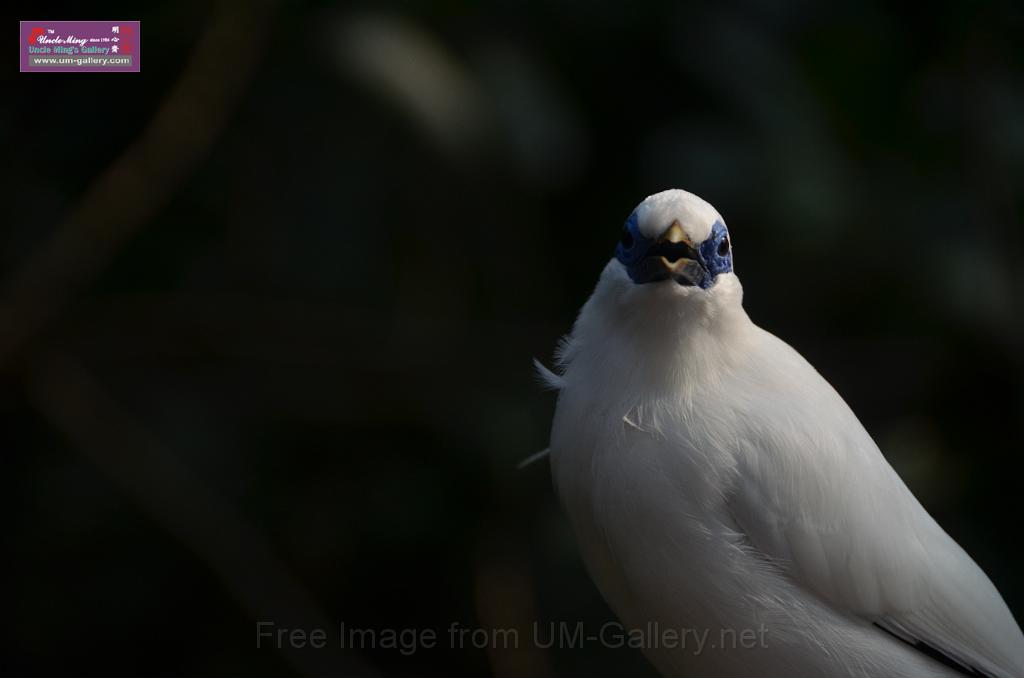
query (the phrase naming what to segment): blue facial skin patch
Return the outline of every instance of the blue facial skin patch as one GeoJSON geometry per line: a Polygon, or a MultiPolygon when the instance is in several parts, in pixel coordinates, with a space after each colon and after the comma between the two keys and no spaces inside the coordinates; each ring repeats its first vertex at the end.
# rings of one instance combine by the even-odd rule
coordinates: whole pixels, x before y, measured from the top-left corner
{"type": "Polygon", "coordinates": [[[733,268],[732,249],[727,230],[724,224],[719,220],[713,224],[711,233],[707,239],[698,247],[699,261],[708,273],[707,285],[700,285],[704,290],[712,285],[715,279],[720,273],[731,272],[733,268]]]}
{"type": "Polygon", "coordinates": [[[709,236],[695,248],[682,243],[670,244],[647,238],[640,233],[637,214],[633,212],[625,223],[620,241],[616,247],[615,258],[623,264],[634,283],[641,284],[666,280],[673,278],[680,284],[697,286],[706,290],[712,286],[719,274],[733,270],[731,245],[725,225],[720,220],[714,223],[709,236]],[[660,262],[660,257],[666,255],[691,259],[699,265],[699,270],[692,280],[672,276],[660,262]]]}

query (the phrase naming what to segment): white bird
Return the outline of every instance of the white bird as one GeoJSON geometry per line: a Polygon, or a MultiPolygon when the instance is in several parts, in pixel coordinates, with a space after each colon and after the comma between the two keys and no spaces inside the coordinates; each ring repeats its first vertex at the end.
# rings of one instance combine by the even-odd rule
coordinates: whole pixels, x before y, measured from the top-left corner
{"type": "Polygon", "coordinates": [[[1024,676],[1024,635],[991,581],[913,497],[843,399],[793,348],[753,323],[742,308],[742,287],[732,268],[731,240],[721,215],[706,201],[680,189],[648,196],[628,218],[615,254],[557,354],[559,373],[546,376],[560,392],[549,445],[553,479],[592,579],[638,645],[663,676],[900,677],[983,675],[1002,678],[1024,676]]]}

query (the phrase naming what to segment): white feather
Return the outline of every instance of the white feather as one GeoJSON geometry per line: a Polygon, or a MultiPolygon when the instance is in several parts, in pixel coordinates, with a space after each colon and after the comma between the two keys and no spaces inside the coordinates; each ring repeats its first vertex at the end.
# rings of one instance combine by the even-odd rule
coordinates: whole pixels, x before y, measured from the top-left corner
{"type": "Polygon", "coordinates": [[[542,364],[536,357],[533,362],[535,369],[535,373],[542,387],[548,390],[560,390],[563,386],[564,382],[563,378],[542,364]]]}
{"type": "Polygon", "coordinates": [[[516,469],[521,470],[537,461],[546,457],[550,454],[550,448],[546,448],[527,457],[517,464],[516,469]]]}
{"type": "MultiPolygon", "coordinates": [[[[994,586],[967,554],[939,527],[900,480],[846,403],[794,349],[752,323],[742,308],[742,289],[735,275],[723,272],[708,291],[669,282],[635,285],[615,259],[608,264],[560,354],[559,399],[551,436],[551,462],[555,485],[570,518],[591,575],[616,613],[631,627],[688,628],[714,638],[763,629],[763,641],[751,648],[646,647],[644,651],[664,676],[948,676],[956,672],[895,637],[924,642],[966,665],[998,677],[1024,677],[1024,636],[994,586]]],[[[710,233],[710,224],[693,220],[721,218],[690,193],[676,192],[645,211],[665,226],[678,217],[690,234],[710,233]]]]}

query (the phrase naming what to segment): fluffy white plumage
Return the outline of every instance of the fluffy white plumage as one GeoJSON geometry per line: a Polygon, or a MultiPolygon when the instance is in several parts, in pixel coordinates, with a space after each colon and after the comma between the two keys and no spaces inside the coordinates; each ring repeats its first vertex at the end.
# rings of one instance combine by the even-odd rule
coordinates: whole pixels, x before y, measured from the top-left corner
{"type": "MultiPolygon", "coordinates": [[[[971,558],[941,529],[909,491],[841,397],[793,348],[751,322],[742,307],[742,287],[732,270],[719,273],[707,289],[666,280],[636,285],[619,259],[611,259],[559,353],[558,403],[551,436],[551,463],[556,488],[571,521],[588,569],[605,598],[628,627],[708,631],[703,647],[645,647],[645,653],[664,676],[883,676],[887,678],[963,675],[908,643],[923,643],[985,676],[1024,677],[1024,637],[998,592],[971,558]],[[738,638],[761,634],[752,647],[741,647],[738,638]]],[[[639,237],[657,239],[676,221],[697,249],[721,217],[706,201],[675,189],[648,197],[635,211],[639,237]]]]}

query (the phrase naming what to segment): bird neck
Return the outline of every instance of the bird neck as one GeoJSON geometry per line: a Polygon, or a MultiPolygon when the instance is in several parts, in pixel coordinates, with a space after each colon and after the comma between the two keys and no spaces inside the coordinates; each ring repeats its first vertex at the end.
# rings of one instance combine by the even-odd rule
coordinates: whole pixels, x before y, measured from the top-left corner
{"type": "Polygon", "coordinates": [[[608,382],[627,388],[630,383],[650,393],[664,388],[667,392],[677,391],[681,384],[690,385],[716,374],[739,358],[754,326],[742,306],[742,287],[734,275],[722,280],[709,292],[697,290],[685,295],[667,285],[650,293],[634,294],[635,290],[618,291],[598,289],[585,306],[563,350],[561,360],[568,376],[584,375],[587,379],[600,375],[608,382]]]}

